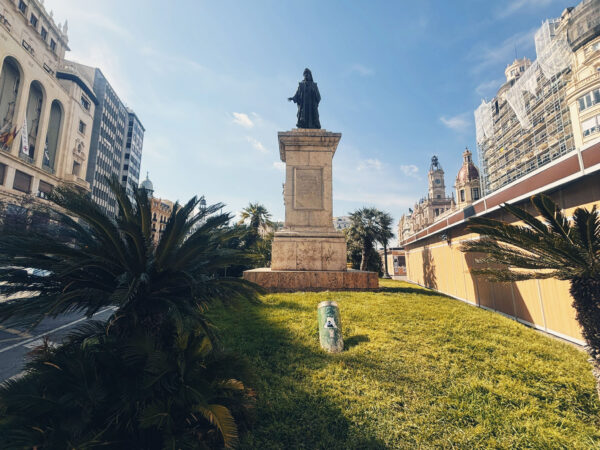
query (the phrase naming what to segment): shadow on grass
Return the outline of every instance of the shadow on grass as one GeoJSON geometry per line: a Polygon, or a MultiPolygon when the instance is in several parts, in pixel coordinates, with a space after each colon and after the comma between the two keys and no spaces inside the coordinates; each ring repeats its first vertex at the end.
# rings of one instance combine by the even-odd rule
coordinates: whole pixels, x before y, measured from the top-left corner
{"type": "MultiPolygon", "coordinates": [[[[326,396],[318,394],[319,386],[313,388],[309,373],[325,368],[335,360],[329,355],[315,347],[309,347],[286,329],[266,320],[263,315],[265,306],[301,310],[306,309],[290,302],[282,302],[275,305],[246,306],[242,311],[233,312],[222,308],[215,309],[211,315],[226,348],[244,356],[255,372],[255,383],[252,387],[257,391],[256,422],[252,429],[242,435],[239,448],[246,449],[296,448],[365,449],[376,449],[385,448],[385,444],[374,436],[350,422],[340,407],[326,396]]],[[[367,341],[367,336],[357,335],[349,338],[350,346],[367,341]]]]}
{"type": "Polygon", "coordinates": [[[298,311],[307,311],[313,309],[315,309],[308,306],[305,306],[299,303],[290,301],[280,301],[276,304],[265,304],[261,305],[264,307],[271,308],[278,308],[276,309],[283,308],[298,311]]]}
{"type": "Polygon", "coordinates": [[[446,297],[445,295],[428,289],[417,287],[384,287],[379,287],[379,292],[388,293],[396,293],[411,294],[431,296],[437,296],[446,297]]]}
{"type": "Polygon", "coordinates": [[[366,335],[356,335],[348,338],[344,340],[344,349],[345,351],[361,343],[370,341],[370,338],[366,335]]]}

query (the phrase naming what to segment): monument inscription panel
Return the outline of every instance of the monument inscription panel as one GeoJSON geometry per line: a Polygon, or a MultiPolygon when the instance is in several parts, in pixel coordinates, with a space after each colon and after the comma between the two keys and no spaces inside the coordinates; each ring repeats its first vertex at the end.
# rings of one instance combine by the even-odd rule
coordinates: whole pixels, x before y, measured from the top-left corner
{"type": "Polygon", "coordinates": [[[323,209],[323,172],[321,168],[295,168],[294,173],[294,209],[323,209]]]}

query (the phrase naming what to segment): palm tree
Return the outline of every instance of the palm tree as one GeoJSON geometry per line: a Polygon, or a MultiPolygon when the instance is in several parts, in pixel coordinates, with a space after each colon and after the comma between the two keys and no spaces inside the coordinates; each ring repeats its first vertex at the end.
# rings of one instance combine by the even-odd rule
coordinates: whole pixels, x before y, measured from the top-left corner
{"type": "Polygon", "coordinates": [[[268,211],[265,206],[259,203],[249,203],[249,205],[241,211],[239,224],[246,223],[248,220],[250,226],[256,233],[258,235],[260,231],[273,226],[271,220],[271,215],[268,211]]]}
{"type": "Polygon", "coordinates": [[[373,251],[374,244],[380,235],[380,229],[378,223],[379,213],[378,209],[365,207],[350,213],[350,218],[351,224],[348,233],[352,239],[360,242],[361,250],[361,259],[360,270],[367,270],[367,264],[369,253],[373,251]]]}
{"type": "Polygon", "coordinates": [[[378,211],[377,218],[376,220],[378,229],[377,236],[377,241],[382,244],[384,251],[384,278],[391,278],[388,271],[387,251],[387,247],[389,240],[393,238],[394,235],[391,228],[393,220],[392,216],[388,213],[382,211],[378,211]]]}
{"type": "Polygon", "coordinates": [[[0,233],[0,295],[10,296],[19,292],[19,298],[0,303],[0,322],[15,325],[36,326],[43,318],[70,312],[81,312],[90,317],[103,308],[115,308],[107,323],[92,323],[83,327],[77,336],[54,352],[44,352],[34,357],[27,376],[3,387],[0,393],[0,434],[8,430],[30,440],[23,446],[82,447],[97,441],[108,445],[130,435],[150,444],[124,445],[120,448],[147,448],[178,447],[173,439],[203,439],[216,433],[226,444],[233,444],[237,435],[226,395],[211,396],[208,390],[231,383],[246,392],[242,383],[229,372],[226,378],[210,380],[208,373],[201,371],[220,354],[212,347],[220,344],[205,314],[210,304],[218,299],[228,304],[239,298],[253,298],[253,288],[242,280],[217,277],[221,270],[245,258],[244,254],[226,245],[240,233],[226,227],[231,217],[227,214],[215,214],[223,205],[212,205],[193,212],[199,200],[195,197],[182,206],[176,205],[158,244],[154,245],[151,236],[151,211],[147,191],[134,190],[135,205],[131,203],[124,189],[115,177],[109,182],[119,205],[119,218],[111,219],[86,195],[64,187],[56,188],[50,199],[59,207],[45,210],[51,220],[60,224],[62,240],[45,229],[9,228],[0,233]],[[70,417],[78,417],[61,428],[53,422],[51,405],[58,404],[63,396],[75,411],[70,417]],[[203,385],[174,385],[176,379],[182,380],[185,362],[172,358],[183,353],[196,360],[195,382],[203,385]],[[176,405],[176,399],[171,397],[179,388],[184,390],[189,402],[176,405]],[[48,389],[47,376],[56,378],[55,390],[48,389]],[[172,421],[181,421],[180,428],[167,428],[172,421]],[[202,397],[191,397],[191,390],[204,393],[202,397]],[[162,363],[160,372],[153,372],[152,366],[162,363]],[[33,273],[25,268],[38,268],[33,273]]]}
{"type": "Polygon", "coordinates": [[[541,194],[531,197],[531,203],[543,220],[538,219],[523,209],[506,204],[501,208],[521,221],[524,225],[511,225],[502,221],[482,217],[468,219],[468,229],[481,235],[481,240],[463,243],[461,251],[483,253],[487,255],[477,261],[488,266],[471,271],[476,274],[481,274],[494,281],[516,281],[520,280],[554,278],[570,281],[570,288],[577,319],[581,327],[597,382],[597,389],[600,397],[600,215],[595,205],[591,210],[576,208],[571,221],[566,217],[557,205],[547,196],[541,194]]]}

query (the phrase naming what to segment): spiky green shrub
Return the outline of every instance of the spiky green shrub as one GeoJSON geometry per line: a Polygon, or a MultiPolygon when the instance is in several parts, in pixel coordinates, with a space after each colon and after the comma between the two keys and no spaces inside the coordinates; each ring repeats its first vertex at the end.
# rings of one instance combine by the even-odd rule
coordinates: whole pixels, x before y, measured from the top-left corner
{"type": "Polygon", "coordinates": [[[110,218],[86,195],[67,188],[57,188],[51,198],[59,208],[50,208],[46,213],[61,226],[61,241],[41,230],[15,229],[2,233],[0,242],[0,294],[9,295],[19,293],[21,297],[0,304],[0,321],[14,325],[35,325],[45,318],[69,312],[82,312],[90,316],[104,308],[115,308],[108,322],[83,327],[62,346],[41,351],[34,355],[25,378],[5,384],[0,391],[0,435],[11,436],[16,448],[37,446],[41,448],[89,448],[102,445],[120,448],[195,448],[220,442],[230,447],[238,440],[234,412],[241,418],[251,396],[238,362],[222,353],[212,327],[205,314],[211,303],[217,300],[230,304],[240,299],[252,299],[256,291],[244,281],[217,276],[223,269],[245,257],[226,244],[237,235],[225,225],[231,220],[229,214],[215,214],[223,205],[217,204],[194,212],[199,201],[195,197],[183,206],[176,205],[157,246],[151,240],[151,209],[146,190],[135,190],[133,205],[115,178],[110,184],[120,206],[117,220],[110,218]]]}

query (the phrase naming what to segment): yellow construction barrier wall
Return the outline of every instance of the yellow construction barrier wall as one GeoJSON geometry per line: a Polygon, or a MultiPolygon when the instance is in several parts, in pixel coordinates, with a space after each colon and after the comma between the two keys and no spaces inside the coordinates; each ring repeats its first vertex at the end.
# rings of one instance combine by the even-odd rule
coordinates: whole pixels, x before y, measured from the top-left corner
{"type": "MultiPolygon", "coordinates": [[[[478,235],[467,232],[464,222],[455,226],[412,243],[406,244],[407,278],[411,281],[477,306],[496,311],[529,325],[580,344],[584,344],[572,305],[572,298],[569,293],[569,282],[552,279],[505,283],[490,282],[479,276],[475,278],[468,269],[475,267],[477,255],[460,252],[460,245],[467,240],[478,239],[478,235]]],[[[593,175],[552,192],[550,196],[562,206],[569,217],[578,205],[590,209],[595,204],[600,208],[600,176],[593,175]]],[[[505,220],[510,220],[499,209],[485,216],[505,220]]],[[[535,211],[529,206],[530,213],[535,211]]],[[[518,205],[525,206],[527,202],[518,205]]]]}

